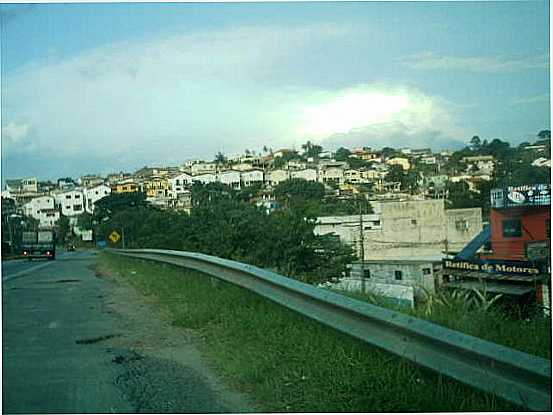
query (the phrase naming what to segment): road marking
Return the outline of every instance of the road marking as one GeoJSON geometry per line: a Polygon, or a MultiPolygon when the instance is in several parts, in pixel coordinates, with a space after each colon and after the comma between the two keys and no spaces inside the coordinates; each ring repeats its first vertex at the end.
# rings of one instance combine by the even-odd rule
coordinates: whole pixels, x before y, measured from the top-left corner
{"type": "Polygon", "coordinates": [[[8,281],[13,279],[24,275],[31,272],[45,267],[52,264],[54,262],[52,261],[47,261],[49,262],[35,266],[19,272],[10,276],[6,276],[6,277],[1,279],[3,282],[8,281]]]}

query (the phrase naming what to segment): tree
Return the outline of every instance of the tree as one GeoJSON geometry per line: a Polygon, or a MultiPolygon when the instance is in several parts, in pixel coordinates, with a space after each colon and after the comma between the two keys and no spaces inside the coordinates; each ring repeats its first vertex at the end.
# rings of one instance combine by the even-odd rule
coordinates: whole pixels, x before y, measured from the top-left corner
{"type": "Polygon", "coordinates": [[[549,130],[541,130],[537,135],[538,138],[543,139],[550,139],[551,137],[551,131],[549,130]]]}
{"type": "Polygon", "coordinates": [[[62,242],[63,244],[70,236],[70,225],[68,217],[60,214],[60,218],[57,222],[57,228],[58,226],[57,235],[58,241],[62,242]]]}
{"type": "Polygon", "coordinates": [[[304,179],[296,178],[292,179],[286,180],[278,184],[274,191],[274,195],[278,200],[285,201],[288,199],[317,200],[321,200],[324,196],[325,192],[323,184],[316,182],[308,181],[304,179]]]}
{"type": "Polygon", "coordinates": [[[226,156],[220,151],[215,155],[215,157],[214,161],[217,165],[217,166],[226,164],[227,160],[226,156]]]}
{"type": "Polygon", "coordinates": [[[336,151],[335,155],[335,159],[338,161],[346,161],[348,160],[350,155],[351,155],[351,151],[343,147],[341,147],[336,151]]]}
{"type": "Polygon", "coordinates": [[[471,146],[472,150],[477,151],[479,151],[481,147],[481,143],[482,144],[480,139],[479,136],[475,135],[474,135],[470,141],[471,146]]]}
{"type": "Polygon", "coordinates": [[[93,229],[93,215],[85,212],[78,216],[77,221],[77,226],[81,229],[85,230],[89,230],[93,229]]]}
{"type": "Polygon", "coordinates": [[[397,182],[402,182],[404,176],[404,172],[402,167],[399,165],[390,165],[389,168],[387,175],[385,177],[385,181],[390,183],[397,182]]]}
{"type": "Polygon", "coordinates": [[[322,146],[314,144],[309,141],[306,141],[308,142],[302,145],[302,149],[304,149],[305,153],[304,152],[304,157],[312,157],[316,158],[323,150],[322,146]]]}

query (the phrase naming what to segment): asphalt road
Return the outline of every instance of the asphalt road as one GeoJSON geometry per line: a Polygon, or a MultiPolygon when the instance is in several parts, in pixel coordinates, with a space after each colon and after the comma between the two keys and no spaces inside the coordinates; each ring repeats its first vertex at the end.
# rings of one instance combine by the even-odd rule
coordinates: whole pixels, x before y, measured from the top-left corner
{"type": "Polygon", "coordinates": [[[202,366],[200,355],[184,334],[155,319],[156,311],[137,299],[136,292],[119,282],[101,276],[91,267],[95,253],[88,251],[78,251],[73,253],[63,253],[54,261],[12,261],[3,264],[2,274],[3,368],[3,413],[100,413],[175,412],[179,413],[246,412],[239,399],[224,390],[208,369],[202,366]]]}
{"type": "Polygon", "coordinates": [[[79,344],[78,340],[106,335],[116,323],[100,312],[97,299],[102,281],[94,278],[92,270],[85,268],[90,262],[90,252],[78,252],[59,255],[55,261],[40,260],[15,261],[3,266],[2,278],[3,316],[3,413],[43,413],[132,412],[133,408],[122,396],[113,381],[117,368],[111,362],[112,357],[100,349],[79,344]]]}

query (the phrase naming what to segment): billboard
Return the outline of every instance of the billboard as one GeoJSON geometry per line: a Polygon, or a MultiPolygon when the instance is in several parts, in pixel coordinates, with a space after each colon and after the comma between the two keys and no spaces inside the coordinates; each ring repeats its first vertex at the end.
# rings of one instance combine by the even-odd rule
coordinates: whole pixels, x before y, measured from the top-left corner
{"type": "Polygon", "coordinates": [[[492,189],[490,195],[492,208],[506,208],[524,206],[549,206],[551,197],[550,190],[550,184],[535,184],[533,185],[509,186],[505,188],[497,189],[492,189]]]}

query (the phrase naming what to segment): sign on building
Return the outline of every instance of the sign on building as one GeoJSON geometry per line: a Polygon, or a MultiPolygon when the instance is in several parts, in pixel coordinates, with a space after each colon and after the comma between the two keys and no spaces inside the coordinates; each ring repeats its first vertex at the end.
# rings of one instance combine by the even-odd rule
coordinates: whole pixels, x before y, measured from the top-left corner
{"type": "Polygon", "coordinates": [[[550,190],[550,184],[538,184],[534,185],[509,186],[505,188],[491,190],[491,208],[503,208],[523,206],[549,206],[551,197],[550,190]]]}

